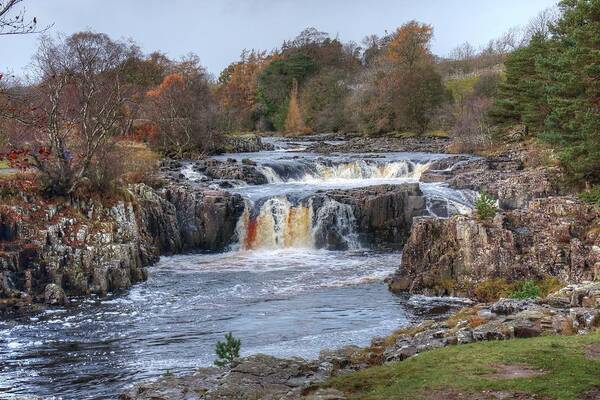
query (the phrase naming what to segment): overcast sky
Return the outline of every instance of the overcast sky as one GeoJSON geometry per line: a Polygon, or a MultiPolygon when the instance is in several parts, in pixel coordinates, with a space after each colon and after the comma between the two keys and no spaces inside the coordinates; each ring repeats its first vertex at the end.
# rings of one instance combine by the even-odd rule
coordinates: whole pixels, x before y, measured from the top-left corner
{"type": "MultiPolygon", "coordinates": [[[[523,25],[540,11],[555,4],[554,0],[293,0],[24,0],[30,17],[36,15],[40,24],[55,23],[52,32],[71,33],[86,29],[107,33],[115,38],[133,38],[147,53],[158,49],[174,59],[191,52],[197,53],[209,71],[216,75],[228,64],[237,58],[244,48],[271,49],[279,46],[283,40],[290,39],[306,27],[314,27],[346,41],[352,40],[358,42],[368,34],[383,34],[412,19],[432,24],[435,30],[433,52],[439,55],[447,55],[456,45],[468,41],[476,45],[482,45],[514,26],[523,25]]],[[[18,75],[22,74],[36,48],[38,38],[34,35],[21,36],[0,36],[0,71],[11,71],[18,75]]]]}

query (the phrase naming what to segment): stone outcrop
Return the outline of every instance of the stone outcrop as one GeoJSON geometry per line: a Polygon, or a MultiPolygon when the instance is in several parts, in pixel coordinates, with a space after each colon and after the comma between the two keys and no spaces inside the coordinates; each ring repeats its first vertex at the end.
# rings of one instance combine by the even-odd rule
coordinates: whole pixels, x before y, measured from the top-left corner
{"type": "Polygon", "coordinates": [[[66,295],[104,294],[126,288],[147,278],[146,267],[158,260],[159,254],[169,254],[194,250],[217,251],[225,249],[231,242],[235,234],[235,227],[244,207],[242,197],[223,192],[172,185],[156,191],[142,184],[130,187],[130,199],[118,201],[111,205],[82,201],[75,203],[49,203],[39,197],[0,206],[0,313],[10,313],[28,307],[34,302],[61,305],[66,303],[66,295]]]}
{"type": "Polygon", "coordinates": [[[253,399],[275,400],[280,399],[295,399],[300,398],[308,383],[323,382],[327,375],[325,370],[321,370],[318,362],[309,362],[300,358],[281,359],[265,355],[259,354],[236,360],[231,369],[227,371],[215,368],[204,368],[190,375],[179,377],[172,376],[163,378],[154,383],[140,385],[119,397],[122,400],[160,400],[209,399],[213,400],[222,399],[240,400],[253,399]]]}
{"type": "Polygon", "coordinates": [[[268,183],[266,176],[257,169],[255,165],[251,165],[247,163],[238,163],[235,159],[231,159],[224,162],[211,159],[199,162],[194,166],[196,170],[204,174],[209,178],[215,180],[227,180],[240,181],[254,185],[260,185],[268,183]]]}
{"type": "Polygon", "coordinates": [[[256,355],[235,360],[232,369],[203,368],[182,376],[164,376],[153,382],[141,383],[119,397],[123,400],[244,399],[318,399],[341,400],[346,398],[344,394],[334,389],[319,388],[327,379],[385,363],[403,361],[420,353],[438,348],[484,341],[534,337],[544,335],[562,335],[585,334],[600,326],[600,282],[588,282],[578,285],[570,285],[543,299],[516,300],[505,299],[489,304],[478,304],[463,309],[444,320],[426,320],[418,324],[401,329],[384,338],[374,338],[368,348],[349,346],[340,349],[322,351],[318,359],[310,361],[299,359],[279,359],[264,355],[256,355]]]}
{"type": "Polygon", "coordinates": [[[447,219],[417,218],[413,224],[411,234],[403,251],[401,266],[390,281],[390,290],[398,292],[424,293],[438,295],[472,295],[476,284],[489,279],[500,278],[510,281],[524,279],[539,279],[550,276],[558,278],[561,282],[574,283],[600,278],[600,216],[594,207],[570,197],[550,197],[531,200],[527,208],[501,212],[491,221],[480,221],[476,217],[460,215],[447,219]]]}
{"type": "Polygon", "coordinates": [[[461,156],[456,156],[434,162],[427,171],[422,174],[421,181],[426,182],[447,182],[450,187],[458,189],[468,189],[478,191],[485,191],[498,200],[501,209],[514,209],[526,207],[528,202],[532,199],[558,195],[560,192],[558,184],[559,171],[554,168],[539,167],[533,168],[526,168],[523,160],[524,154],[520,152],[509,152],[502,155],[483,159],[461,156]]]}
{"type": "Polygon", "coordinates": [[[259,136],[251,133],[240,135],[225,135],[223,138],[222,151],[229,153],[239,153],[256,152],[266,150],[273,150],[274,146],[271,144],[263,142],[259,136]]]}
{"type": "MultiPolygon", "coordinates": [[[[389,248],[401,248],[408,238],[414,217],[427,214],[426,205],[426,200],[417,183],[407,183],[400,185],[384,185],[353,189],[326,191],[325,196],[334,200],[339,203],[349,205],[353,210],[359,241],[372,247],[389,248]]],[[[319,208],[318,196],[313,202],[313,207],[319,208]]],[[[330,235],[331,231],[325,223],[324,228],[330,235]]]]}

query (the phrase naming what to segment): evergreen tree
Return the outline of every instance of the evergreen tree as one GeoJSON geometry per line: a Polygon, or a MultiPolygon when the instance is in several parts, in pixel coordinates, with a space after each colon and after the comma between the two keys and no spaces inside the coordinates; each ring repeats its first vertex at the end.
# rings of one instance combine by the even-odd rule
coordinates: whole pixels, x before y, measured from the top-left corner
{"type": "Polygon", "coordinates": [[[549,111],[546,98],[545,89],[547,81],[540,72],[538,66],[548,55],[549,42],[541,36],[535,35],[528,46],[515,50],[507,59],[505,63],[506,71],[506,79],[500,86],[499,94],[495,105],[490,112],[493,122],[501,124],[513,124],[518,123],[525,124],[531,131],[538,131],[543,128],[545,118],[549,111]]]}
{"type": "Polygon", "coordinates": [[[576,181],[600,182],[600,0],[565,0],[560,3],[562,17],[553,28],[553,49],[540,65],[540,73],[549,76],[549,83],[547,87],[548,100],[550,111],[546,121],[546,128],[541,136],[558,147],[561,160],[565,168],[576,181]]]}
{"type": "Polygon", "coordinates": [[[235,338],[231,332],[225,334],[225,342],[218,341],[216,345],[215,349],[218,359],[214,362],[216,366],[225,367],[223,366],[230,367],[234,359],[240,357],[241,340],[235,338]]]}
{"type": "Polygon", "coordinates": [[[562,17],[551,27],[551,36],[534,35],[528,45],[513,52],[506,61],[506,80],[501,86],[497,102],[490,114],[495,123],[522,123],[557,149],[563,166],[574,182],[600,183],[600,0],[562,0],[559,5],[562,17]]]}

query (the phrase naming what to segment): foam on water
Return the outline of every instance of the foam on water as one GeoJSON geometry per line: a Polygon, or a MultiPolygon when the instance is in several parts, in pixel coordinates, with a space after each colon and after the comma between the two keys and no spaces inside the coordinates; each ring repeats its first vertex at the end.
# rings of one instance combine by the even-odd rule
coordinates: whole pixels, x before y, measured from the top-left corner
{"type": "MultiPolygon", "coordinates": [[[[80,299],[76,307],[53,309],[19,322],[0,322],[0,393],[7,396],[36,394],[47,398],[82,399],[114,398],[133,382],[162,375],[167,369],[177,373],[213,364],[215,343],[229,330],[242,339],[244,355],[260,352],[284,357],[295,356],[314,358],[322,348],[336,348],[351,344],[367,345],[373,336],[381,336],[418,318],[419,310],[439,301],[422,297],[394,296],[382,281],[399,266],[401,254],[361,250],[356,231],[356,221],[350,206],[326,197],[316,206],[312,200],[319,190],[417,182],[429,163],[445,156],[416,153],[388,153],[383,155],[333,156],[326,157],[302,152],[304,148],[273,139],[277,151],[235,155],[227,154],[216,158],[252,158],[270,183],[262,186],[240,185],[230,190],[246,197],[246,208],[237,230],[238,242],[230,252],[218,254],[193,254],[165,257],[150,270],[149,279],[124,293],[80,299]],[[335,232],[347,245],[348,251],[316,250],[317,237],[335,232]]],[[[453,190],[442,184],[420,183],[432,215],[443,201],[461,213],[469,209],[472,194],[453,190]]],[[[191,183],[207,179],[188,162],[181,172],[191,183]]]]}

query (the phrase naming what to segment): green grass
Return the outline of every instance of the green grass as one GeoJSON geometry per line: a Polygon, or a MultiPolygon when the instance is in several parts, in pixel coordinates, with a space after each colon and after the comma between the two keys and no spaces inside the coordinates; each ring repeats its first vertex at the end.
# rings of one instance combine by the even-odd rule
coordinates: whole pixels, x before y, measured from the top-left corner
{"type": "Polygon", "coordinates": [[[8,169],[9,167],[9,165],[7,161],[5,160],[0,160],[0,169],[8,169]]]}
{"type": "Polygon", "coordinates": [[[583,336],[554,336],[453,346],[422,353],[405,361],[368,369],[348,375],[331,379],[327,384],[346,393],[353,399],[381,400],[426,398],[427,391],[452,389],[467,393],[480,393],[485,390],[532,393],[551,399],[562,400],[575,399],[596,386],[600,385],[600,360],[590,360],[585,357],[586,345],[600,342],[600,332],[583,336]],[[501,379],[489,376],[494,371],[493,364],[521,364],[546,371],[543,375],[529,378],[501,379]]]}
{"type": "Polygon", "coordinates": [[[579,198],[584,201],[594,204],[599,208],[600,208],[600,185],[596,185],[590,190],[579,194],[579,198]]]}

